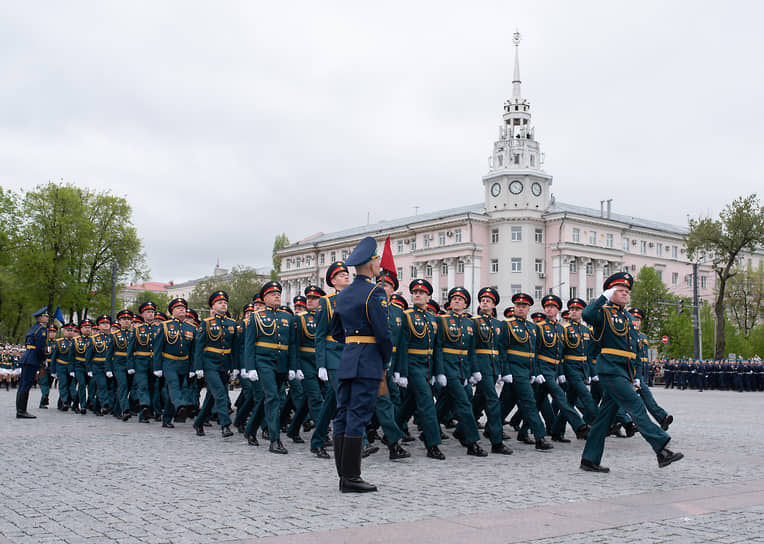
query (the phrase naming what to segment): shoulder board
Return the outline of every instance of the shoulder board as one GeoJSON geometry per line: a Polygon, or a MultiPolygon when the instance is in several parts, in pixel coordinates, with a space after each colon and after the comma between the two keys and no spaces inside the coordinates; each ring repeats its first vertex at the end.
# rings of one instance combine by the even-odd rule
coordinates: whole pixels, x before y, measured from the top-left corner
{"type": "Polygon", "coordinates": [[[337,294],[337,292],[332,292],[334,293],[330,293],[324,296],[326,296],[326,298],[331,298],[336,296],[337,294]]]}
{"type": "Polygon", "coordinates": [[[214,319],[213,315],[208,317],[203,319],[204,322],[208,322],[214,319]]]}

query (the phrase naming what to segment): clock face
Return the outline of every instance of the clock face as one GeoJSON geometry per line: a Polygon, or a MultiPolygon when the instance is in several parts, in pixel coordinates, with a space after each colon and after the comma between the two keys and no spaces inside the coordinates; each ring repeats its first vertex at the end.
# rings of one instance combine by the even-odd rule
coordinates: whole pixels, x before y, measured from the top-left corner
{"type": "Polygon", "coordinates": [[[520,194],[523,189],[523,185],[521,181],[515,180],[510,183],[509,188],[510,192],[514,194],[520,194]]]}
{"type": "Polygon", "coordinates": [[[496,197],[500,194],[501,190],[501,185],[498,183],[494,183],[491,187],[490,191],[491,191],[492,196],[496,197]]]}
{"type": "Polygon", "coordinates": [[[542,187],[540,183],[536,182],[534,182],[531,187],[531,192],[532,190],[533,195],[537,196],[537,197],[541,195],[542,191],[542,187]]]}

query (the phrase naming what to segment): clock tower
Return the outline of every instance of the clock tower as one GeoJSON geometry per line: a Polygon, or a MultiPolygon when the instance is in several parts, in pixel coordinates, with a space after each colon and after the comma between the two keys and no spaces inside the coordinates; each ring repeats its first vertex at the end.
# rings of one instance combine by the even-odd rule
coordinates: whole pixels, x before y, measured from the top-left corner
{"type": "Polygon", "coordinates": [[[482,179],[485,190],[486,213],[493,216],[512,215],[517,211],[543,213],[550,205],[550,187],[552,183],[552,177],[543,171],[543,154],[540,150],[539,142],[535,139],[535,129],[531,124],[530,103],[522,97],[519,64],[519,50],[520,34],[516,31],[513,36],[515,51],[512,97],[506,101],[503,108],[502,123],[499,128],[499,139],[494,142],[492,155],[489,159],[489,171],[482,179]]]}

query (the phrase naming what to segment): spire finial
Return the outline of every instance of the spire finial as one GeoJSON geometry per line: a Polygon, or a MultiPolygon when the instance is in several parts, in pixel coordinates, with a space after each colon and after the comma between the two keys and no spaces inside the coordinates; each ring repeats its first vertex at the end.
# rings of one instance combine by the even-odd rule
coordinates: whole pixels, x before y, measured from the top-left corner
{"type": "Polygon", "coordinates": [[[517,28],[515,32],[513,35],[513,43],[516,45],[514,46],[518,46],[521,39],[521,34],[520,34],[518,29],[517,28]]]}
{"type": "Polygon", "coordinates": [[[519,43],[521,39],[521,35],[517,29],[513,35],[513,42],[516,48],[515,53],[513,81],[513,90],[512,97],[517,100],[521,99],[521,85],[519,63],[519,43]]]}

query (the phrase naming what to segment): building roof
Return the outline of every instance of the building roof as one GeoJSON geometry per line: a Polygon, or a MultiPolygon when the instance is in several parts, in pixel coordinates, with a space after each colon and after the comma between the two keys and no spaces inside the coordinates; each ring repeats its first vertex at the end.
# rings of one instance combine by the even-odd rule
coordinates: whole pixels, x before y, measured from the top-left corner
{"type": "Polygon", "coordinates": [[[128,290],[141,291],[145,291],[164,292],[173,285],[172,283],[158,282],[146,282],[144,283],[125,286],[124,285],[123,289],[128,290]]]}
{"type": "Polygon", "coordinates": [[[688,228],[637,217],[614,213],[610,213],[609,217],[604,217],[599,210],[555,201],[546,211],[545,215],[560,213],[571,213],[601,219],[608,219],[633,226],[682,235],[688,234],[688,228]]]}

